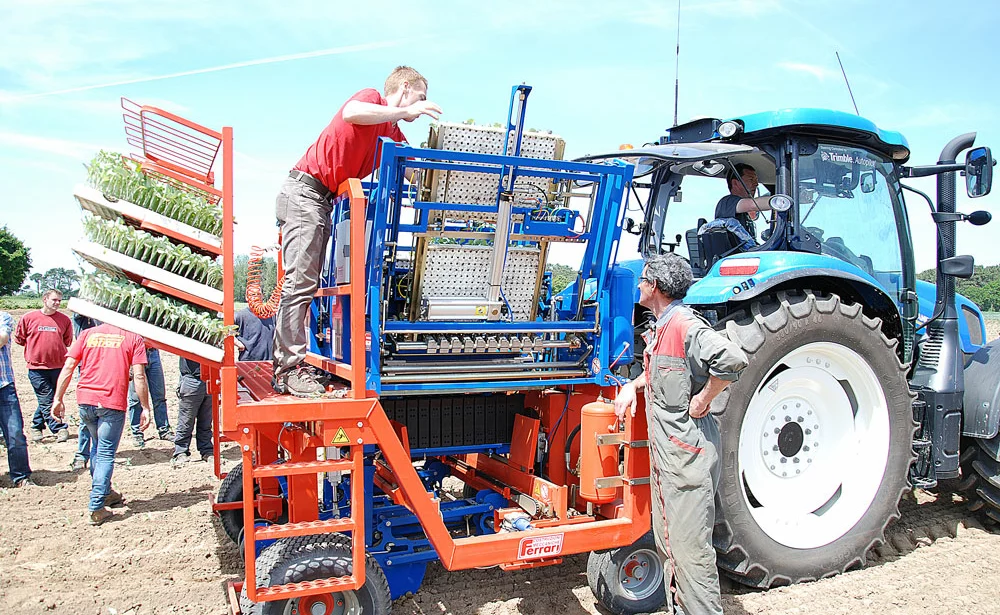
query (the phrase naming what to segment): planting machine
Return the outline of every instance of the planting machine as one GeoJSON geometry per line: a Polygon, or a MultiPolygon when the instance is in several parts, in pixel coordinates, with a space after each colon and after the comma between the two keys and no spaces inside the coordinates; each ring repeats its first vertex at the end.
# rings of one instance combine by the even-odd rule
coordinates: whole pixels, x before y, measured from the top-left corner
{"type": "MultiPolygon", "coordinates": [[[[1000,516],[996,345],[984,345],[983,320],[975,306],[954,294],[953,276],[971,275],[971,258],[954,256],[954,224],[963,219],[981,224],[989,215],[954,212],[954,172],[964,170],[972,197],[988,193],[993,165],[988,148],[973,149],[961,166],[954,158],[973,143],[970,134],[951,142],[935,167],[903,167],[909,154],[905,139],[852,115],[801,110],[676,126],[657,146],[564,162],[558,137],[523,129],[529,86],[513,87],[505,128],[439,123],[425,149],[382,140],[380,160],[370,182],[350,179],[337,188],[329,247],[310,317],[310,363],[332,375],[328,394],[312,400],[279,395],[271,389],[271,364],[236,361],[231,336],[218,345],[190,339],[169,321],[141,310],[122,315],[107,299],[74,300],[73,309],[142,333],[149,343],[200,361],[215,402],[217,431],[239,445],[243,460],[225,475],[213,508],[245,559],[245,581],[230,585],[232,605],[246,613],[388,613],[393,599],[419,590],[428,562],[439,561],[448,571],[495,565],[510,571],[557,564],[568,554],[591,552],[587,578],[598,599],[615,614],[656,610],[665,601],[664,572],[651,537],[645,409],[619,423],[609,403],[637,357],[635,330],[645,318],[635,303],[639,262],[617,263],[621,229],[637,232],[643,254],[679,249],[684,241],[668,238],[682,180],[722,177],[735,163],[750,163],[773,195],[773,216],[758,246],[746,252],[709,225],[687,232],[687,246],[698,280],[686,299],[747,350],[752,364],[719,403],[723,464],[716,538],[720,566],[741,582],[760,587],[828,576],[864,561],[866,551],[881,540],[904,488],[958,476],[989,515],[1000,516]],[[938,174],[938,204],[933,215],[941,230],[937,289],[917,284],[900,178],[938,174]],[[546,266],[576,257],[577,281],[555,290],[546,266]],[[638,226],[626,218],[626,197],[634,188],[645,214],[638,226]]],[[[232,131],[213,131],[158,109],[140,106],[133,115],[141,130],[131,131],[144,175],[221,205],[221,233],[209,235],[90,187],[76,191],[85,208],[223,260],[221,288],[197,287],[106,247],[86,247],[88,261],[132,284],[220,314],[222,327],[233,324],[232,131]],[[221,152],[220,189],[212,172],[221,152]]]]}

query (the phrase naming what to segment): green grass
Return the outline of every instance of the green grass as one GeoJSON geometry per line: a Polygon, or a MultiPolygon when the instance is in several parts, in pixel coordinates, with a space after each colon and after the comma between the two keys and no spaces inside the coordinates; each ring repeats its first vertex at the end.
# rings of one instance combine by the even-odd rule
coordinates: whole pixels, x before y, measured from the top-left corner
{"type": "Polygon", "coordinates": [[[42,301],[40,297],[3,296],[0,296],[0,310],[39,309],[42,307],[42,301]]]}

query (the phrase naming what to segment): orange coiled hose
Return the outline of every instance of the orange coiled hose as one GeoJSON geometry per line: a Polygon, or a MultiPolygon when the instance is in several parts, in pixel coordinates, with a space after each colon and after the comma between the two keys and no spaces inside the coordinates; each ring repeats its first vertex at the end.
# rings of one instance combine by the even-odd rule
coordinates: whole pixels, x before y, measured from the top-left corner
{"type": "Polygon", "coordinates": [[[284,280],[283,272],[278,279],[269,298],[265,302],[261,286],[261,279],[263,272],[263,257],[271,248],[265,249],[254,245],[251,250],[247,265],[246,299],[250,310],[259,318],[263,319],[273,317],[277,313],[284,280]]]}

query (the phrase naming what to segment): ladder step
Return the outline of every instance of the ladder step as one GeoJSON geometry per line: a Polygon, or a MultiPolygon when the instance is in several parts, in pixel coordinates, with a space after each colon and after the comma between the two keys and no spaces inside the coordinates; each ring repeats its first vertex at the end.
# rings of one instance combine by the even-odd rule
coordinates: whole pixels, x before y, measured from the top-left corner
{"type": "Polygon", "coordinates": [[[357,585],[353,576],[322,579],[257,588],[257,598],[258,602],[268,599],[276,599],[339,592],[357,589],[357,585]]]}
{"type": "Polygon", "coordinates": [[[341,533],[355,530],[354,521],[348,517],[334,519],[292,523],[278,524],[257,528],[254,532],[255,541],[297,536],[331,533],[341,533]]]}
{"type": "Polygon", "coordinates": [[[253,468],[254,477],[271,477],[308,474],[316,474],[324,472],[341,471],[349,471],[353,469],[354,462],[346,458],[340,460],[318,461],[272,464],[253,468]]]}

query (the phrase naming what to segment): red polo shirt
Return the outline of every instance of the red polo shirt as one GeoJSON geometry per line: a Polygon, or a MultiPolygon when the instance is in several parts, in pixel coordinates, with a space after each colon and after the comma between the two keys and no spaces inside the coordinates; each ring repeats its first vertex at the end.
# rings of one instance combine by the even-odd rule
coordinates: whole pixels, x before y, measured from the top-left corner
{"type": "MultiPolygon", "coordinates": [[[[398,142],[405,142],[405,137],[396,124],[391,122],[372,125],[351,124],[343,120],[343,105],[328,125],[295,166],[295,170],[302,171],[321,181],[329,190],[336,192],[343,181],[352,178],[364,178],[372,172],[376,163],[376,150],[379,138],[384,136],[398,142]]],[[[387,107],[387,102],[377,90],[369,88],[359,91],[345,103],[355,100],[387,107]]]]}
{"type": "Polygon", "coordinates": [[[142,337],[109,324],[102,325],[84,330],[69,349],[68,355],[80,362],[80,375],[76,393],[77,403],[124,411],[127,406],[129,376],[132,365],[147,363],[146,351],[142,337]]]}

